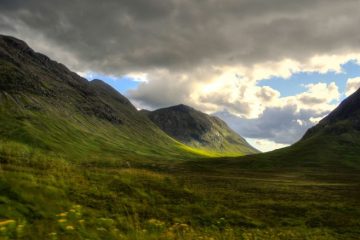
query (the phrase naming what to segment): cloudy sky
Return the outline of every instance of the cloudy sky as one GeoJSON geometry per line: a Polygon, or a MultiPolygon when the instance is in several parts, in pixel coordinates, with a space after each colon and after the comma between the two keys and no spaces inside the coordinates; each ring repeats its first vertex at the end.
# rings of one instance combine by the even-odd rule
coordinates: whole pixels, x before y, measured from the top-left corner
{"type": "Polygon", "coordinates": [[[218,115],[256,147],[264,151],[288,145],[297,141],[309,127],[315,124],[342,100],[360,86],[360,0],[194,0],[76,0],[70,1],[0,0],[0,32],[23,39],[33,48],[64,64],[88,79],[99,78],[106,81],[131,99],[137,107],[151,109],[184,103],[211,114],[218,115]]]}

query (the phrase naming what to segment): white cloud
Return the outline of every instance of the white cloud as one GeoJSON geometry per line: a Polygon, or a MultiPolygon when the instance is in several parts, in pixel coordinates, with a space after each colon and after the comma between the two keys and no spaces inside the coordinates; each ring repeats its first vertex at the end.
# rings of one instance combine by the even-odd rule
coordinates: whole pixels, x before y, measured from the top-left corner
{"type": "Polygon", "coordinates": [[[297,95],[280,99],[279,99],[281,103],[278,105],[286,105],[290,103],[298,106],[298,110],[304,109],[308,110],[312,110],[319,113],[332,110],[335,106],[331,103],[335,100],[336,102],[340,97],[340,93],[338,88],[335,82],[332,82],[328,84],[319,82],[321,83],[311,84],[305,85],[306,91],[297,95]]]}
{"type": "Polygon", "coordinates": [[[297,95],[282,98],[279,92],[267,86],[257,86],[256,82],[246,81],[241,78],[232,77],[225,81],[217,81],[213,83],[216,87],[211,86],[205,90],[207,91],[200,91],[197,99],[199,103],[197,105],[201,106],[200,102],[212,104],[216,107],[217,111],[221,111],[225,109],[235,115],[246,118],[258,118],[268,107],[283,107],[292,105],[296,106],[297,111],[304,110],[312,110],[318,113],[321,113],[332,109],[336,106],[331,102],[339,100],[340,94],[338,87],[334,82],[328,84],[324,83],[309,84],[305,86],[305,91],[297,95]]]}
{"type": "Polygon", "coordinates": [[[315,125],[316,124],[320,122],[320,120],[324,118],[326,116],[323,116],[319,117],[310,117],[309,119],[311,123],[315,125]]]}
{"type": "Polygon", "coordinates": [[[303,126],[305,124],[303,120],[297,119],[296,122],[301,126],[303,126]]]}
{"type": "Polygon", "coordinates": [[[300,139],[308,128],[312,126],[324,116],[336,107],[333,100],[339,100],[340,94],[337,85],[333,82],[328,84],[324,83],[309,84],[305,86],[305,91],[294,96],[284,97],[277,95],[269,101],[256,95],[252,96],[253,101],[248,101],[251,110],[256,107],[263,107],[263,111],[253,118],[249,118],[243,115],[235,114],[233,108],[225,108],[225,111],[219,111],[216,115],[222,118],[236,131],[241,135],[247,138],[266,139],[269,141],[280,144],[291,144],[300,139]]]}
{"type": "Polygon", "coordinates": [[[127,74],[124,76],[130,78],[134,81],[141,82],[148,82],[148,74],[143,72],[132,72],[127,74]]]}
{"type": "Polygon", "coordinates": [[[351,78],[347,80],[346,91],[346,96],[349,96],[360,88],[360,77],[355,77],[357,78],[351,78]]]}
{"type": "Polygon", "coordinates": [[[176,103],[186,103],[198,108],[209,113],[220,111],[226,109],[239,116],[247,118],[257,118],[267,107],[282,106],[293,104],[305,109],[312,108],[327,110],[334,108],[330,101],[338,100],[340,95],[337,87],[335,83],[327,84],[323,83],[319,84],[310,84],[305,86],[305,91],[297,96],[283,98],[278,91],[267,86],[257,86],[258,82],[275,76],[278,77],[289,78],[293,74],[299,72],[318,72],[323,73],[331,71],[338,72],[342,72],[341,65],[352,59],[360,59],[360,55],[352,54],[346,54],[342,55],[315,55],[303,63],[288,59],[276,62],[268,62],[255,64],[249,67],[241,65],[201,67],[189,72],[172,72],[165,70],[160,70],[148,72],[147,78],[148,82],[140,85],[138,89],[131,91],[130,97],[139,102],[145,103],[153,108],[167,106],[176,103]],[[171,99],[171,95],[175,97],[171,99]]]}
{"type": "Polygon", "coordinates": [[[271,151],[277,149],[283,148],[289,146],[289,144],[281,144],[265,139],[247,138],[246,140],[253,146],[259,150],[263,152],[266,152],[271,151]]]}

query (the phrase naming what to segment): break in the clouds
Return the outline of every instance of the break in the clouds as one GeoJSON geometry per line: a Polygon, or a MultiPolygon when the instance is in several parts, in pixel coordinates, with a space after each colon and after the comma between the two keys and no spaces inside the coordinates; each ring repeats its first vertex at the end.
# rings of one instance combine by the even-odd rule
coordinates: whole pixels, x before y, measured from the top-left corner
{"type": "Polygon", "coordinates": [[[311,124],[336,106],[342,97],[349,94],[358,86],[358,76],[348,75],[349,80],[341,82],[337,79],[312,79],[296,85],[297,92],[290,94],[286,87],[277,88],[272,86],[276,78],[288,79],[282,84],[292,87],[293,76],[299,73],[343,73],[343,65],[351,60],[357,65],[360,58],[360,23],[360,0],[220,0],[193,1],[189,0],[111,0],[105,1],[83,0],[70,1],[0,0],[0,32],[18,37],[29,43],[35,50],[43,52],[80,73],[93,73],[99,76],[113,76],[107,80],[130,97],[140,107],[156,108],[181,103],[186,103],[209,113],[227,112],[237,119],[228,122],[239,122],[233,127],[246,137],[268,141],[276,142],[278,146],[296,141],[311,124]],[[121,87],[116,81],[124,83],[121,87]]]}

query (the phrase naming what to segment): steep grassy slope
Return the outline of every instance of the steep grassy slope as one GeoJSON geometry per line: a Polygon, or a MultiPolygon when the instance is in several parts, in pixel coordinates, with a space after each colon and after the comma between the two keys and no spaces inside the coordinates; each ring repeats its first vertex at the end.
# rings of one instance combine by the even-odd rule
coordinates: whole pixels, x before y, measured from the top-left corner
{"type": "Polygon", "coordinates": [[[161,129],[172,137],[183,143],[197,148],[201,148],[234,155],[241,155],[258,153],[258,151],[252,147],[240,136],[228,127],[226,123],[220,119],[214,116],[211,116],[196,110],[183,104],[175,106],[156,110],[151,112],[147,111],[143,112],[161,129]]]}
{"type": "Polygon", "coordinates": [[[161,156],[172,159],[182,156],[192,156],[203,152],[191,149],[175,141],[162,132],[158,127],[137,111],[133,105],[124,97],[105,83],[99,80],[87,81],[69,70],[64,66],[51,60],[42,54],[36,53],[23,42],[10,37],[2,36],[0,40],[0,122],[1,126],[0,136],[3,141],[12,141],[19,142],[48,151],[52,151],[70,156],[77,160],[83,159],[87,160],[96,159],[100,153],[102,158],[106,156],[122,159],[134,160],[137,156],[146,156],[157,159],[161,156]]]}

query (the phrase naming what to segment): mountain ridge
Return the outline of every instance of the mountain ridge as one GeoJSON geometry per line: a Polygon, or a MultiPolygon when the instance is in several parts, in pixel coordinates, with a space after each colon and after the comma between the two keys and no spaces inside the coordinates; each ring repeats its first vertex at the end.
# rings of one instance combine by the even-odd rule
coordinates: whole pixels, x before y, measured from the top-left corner
{"type": "Polygon", "coordinates": [[[193,156],[197,154],[184,150],[184,146],[169,137],[148,119],[137,111],[130,101],[107,84],[100,80],[88,81],[62,65],[40,53],[35,52],[24,42],[15,38],[2,35],[0,39],[0,121],[1,125],[0,136],[4,141],[15,141],[48,151],[53,151],[79,158],[85,158],[89,155],[98,158],[103,149],[107,149],[104,155],[110,154],[114,158],[119,158],[119,162],[124,158],[136,158],[143,155],[159,158],[163,153],[170,158],[184,154],[184,156],[193,156]]]}

